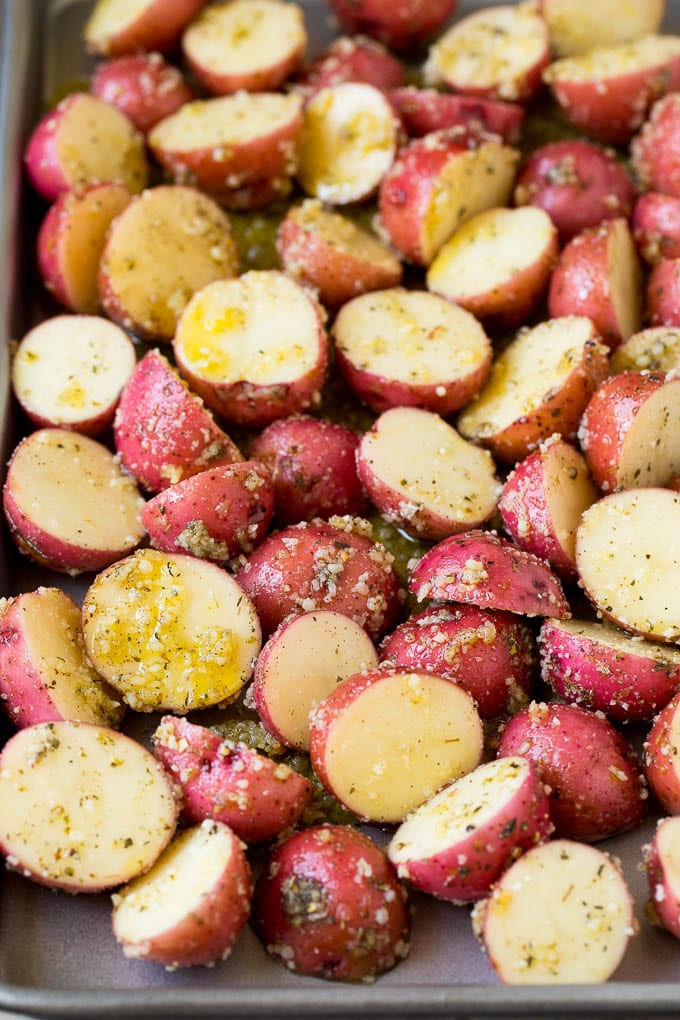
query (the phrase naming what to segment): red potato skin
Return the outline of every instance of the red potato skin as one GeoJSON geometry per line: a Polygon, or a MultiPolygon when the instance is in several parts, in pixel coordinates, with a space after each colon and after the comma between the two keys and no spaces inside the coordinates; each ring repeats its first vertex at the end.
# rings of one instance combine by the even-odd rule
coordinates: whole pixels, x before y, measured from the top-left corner
{"type": "Polygon", "coordinates": [[[650,192],[639,197],[635,205],[632,221],[633,235],[641,257],[650,265],[654,265],[664,259],[680,258],[680,198],[655,192],[650,192]]]}
{"type": "Polygon", "coordinates": [[[410,917],[405,891],[384,852],[367,836],[351,827],[324,825],[293,834],[275,850],[256,883],[252,919],[253,927],[268,952],[292,971],[331,980],[354,981],[369,980],[390,969],[407,956],[409,947],[410,917]]]}
{"type": "Polygon", "coordinates": [[[678,155],[680,143],[680,97],[675,93],[680,87],[680,72],[673,89],[666,90],[672,94],[665,96],[654,104],[641,130],[631,142],[630,150],[632,167],[642,189],[649,190],[680,198],[680,159],[678,155]]]}
{"type": "MultiPolygon", "coordinates": [[[[545,458],[550,456],[550,446],[545,450],[538,450],[519,463],[507,478],[498,505],[504,528],[518,546],[548,562],[558,575],[565,580],[575,579],[577,574],[575,562],[567,552],[555,531],[551,517],[548,497],[545,485],[545,458]]],[[[593,502],[596,497],[596,491],[593,487],[593,502]]]]}
{"type": "Polygon", "coordinates": [[[402,64],[380,42],[367,36],[358,35],[353,37],[345,36],[337,38],[319,55],[311,63],[295,82],[295,86],[305,94],[310,95],[322,88],[345,82],[356,82],[369,84],[382,90],[398,89],[406,81],[402,64]]]}
{"type": "Polygon", "coordinates": [[[415,48],[439,30],[455,11],[459,0],[330,0],[331,7],[343,29],[351,34],[363,33],[376,38],[390,48],[397,50],[410,50],[415,48]]]}
{"type": "Polygon", "coordinates": [[[562,241],[567,241],[586,229],[599,225],[603,220],[630,216],[634,197],[633,184],[627,172],[611,152],[589,142],[581,140],[563,140],[543,146],[533,152],[524,163],[517,178],[514,195],[515,204],[519,206],[529,204],[539,206],[550,216],[558,230],[562,241]]]}
{"type": "Polygon", "coordinates": [[[443,92],[433,88],[419,88],[409,86],[401,88],[393,86],[387,95],[400,117],[407,134],[412,138],[419,138],[432,132],[457,127],[464,127],[473,132],[498,135],[507,144],[512,145],[519,142],[525,114],[523,107],[517,104],[443,92]]]}
{"type": "Polygon", "coordinates": [[[623,447],[628,433],[637,415],[651,396],[667,383],[665,374],[658,372],[639,372],[630,370],[613,375],[603,381],[593,395],[584,413],[579,433],[581,445],[591,476],[603,493],[613,491],[620,485],[618,470],[623,447]]]}
{"type": "Polygon", "coordinates": [[[442,676],[464,688],[474,699],[482,719],[491,719],[508,714],[527,704],[532,690],[535,661],[534,639],[529,626],[512,614],[481,609],[471,606],[461,605],[434,608],[412,616],[384,639],[380,651],[383,659],[403,669],[424,669],[442,676]]]}
{"type": "Polygon", "coordinates": [[[666,864],[661,853],[659,844],[660,830],[665,826],[670,826],[673,837],[677,837],[677,824],[671,819],[660,819],[650,844],[643,848],[644,861],[651,901],[652,910],[656,920],[667,930],[680,940],[680,901],[666,877],[666,864]]]}
{"type": "Polygon", "coordinates": [[[89,86],[93,94],[115,106],[128,117],[139,131],[146,134],[161,120],[177,111],[179,107],[195,98],[195,94],[179,69],[168,63],[159,52],[129,55],[101,63],[96,67],[89,86]]]}
{"type": "Polygon", "coordinates": [[[680,257],[672,259],[663,259],[654,266],[648,278],[646,294],[646,303],[648,319],[652,326],[680,326],[680,257]]]}
{"type": "Polygon", "coordinates": [[[537,770],[541,780],[550,787],[549,802],[556,838],[570,838],[589,843],[604,839],[631,828],[640,822],[645,813],[647,793],[643,777],[630,746],[605,718],[579,706],[559,704],[534,703],[510,719],[500,736],[497,757],[518,754],[529,759],[537,770]]]}
{"type": "Polygon", "coordinates": [[[304,56],[305,45],[303,41],[283,59],[250,71],[230,73],[226,60],[226,66],[219,70],[207,66],[201,62],[200,55],[192,49],[191,42],[185,33],[182,42],[183,55],[188,68],[208,93],[215,95],[230,95],[242,90],[249,92],[276,91],[282,87],[284,82],[298,69],[304,56]]]}
{"type": "Polygon", "coordinates": [[[662,668],[652,659],[624,653],[587,637],[570,634],[547,619],[542,625],[538,640],[540,653],[542,678],[566,702],[604,713],[608,718],[616,722],[645,721],[650,719],[671,700],[680,685],[680,665],[662,668]]]}
{"type": "Polygon", "coordinates": [[[305,416],[295,416],[274,422],[261,432],[251,444],[249,454],[254,460],[262,462],[271,472],[277,521],[284,526],[318,518],[326,519],[333,515],[364,516],[370,507],[358,476],[355,457],[360,437],[351,429],[329,421],[305,416]]]}
{"type": "Polygon", "coordinates": [[[622,337],[619,324],[611,298],[608,271],[608,253],[611,224],[624,222],[618,218],[602,222],[599,226],[585,230],[571,240],[562,251],[551,279],[548,297],[548,313],[553,318],[570,315],[582,315],[591,319],[603,342],[613,350],[627,337],[622,337]]]}
{"type": "Polygon", "coordinates": [[[485,608],[532,615],[568,618],[571,614],[559,581],[545,562],[491,532],[473,530],[448,538],[436,545],[423,556],[411,574],[409,589],[420,600],[431,598],[449,602],[462,602],[485,608]]]}
{"type": "Polygon", "coordinates": [[[149,534],[152,546],[165,552],[184,553],[223,562],[243,553],[249,553],[266,535],[274,511],[274,494],[271,477],[266,467],[254,460],[221,466],[192,476],[168,488],[148,501],[141,512],[141,521],[149,534]]]}
{"type": "Polygon", "coordinates": [[[237,448],[225,433],[216,425],[198,397],[192,394],[164,357],[156,350],[151,350],[141,360],[121,396],[114,422],[114,440],[123,465],[146,491],[157,493],[182,480],[207,469],[244,460],[237,448]]]}
{"type": "Polygon", "coordinates": [[[673,738],[673,731],[676,715],[680,708],[680,692],[678,692],[655,718],[644,745],[644,764],[647,780],[656,798],[666,812],[672,815],[680,815],[680,764],[678,760],[679,750],[673,738]]]}
{"type": "Polygon", "coordinates": [[[248,844],[271,840],[288,828],[296,825],[313,796],[313,787],[310,781],[284,764],[278,764],[243,744],[224,741],[212,730],[172,716],[164,716],[153,738],[154,754],[168,772],[179,783],[182,793],[184,818],[193,823],[211,819],[228,825],[238,837],[248,844]]]}
{"type": "Polygon", "coordinates": [[[352,530],[359,518],[332,518],[330,524],[317,520],[294,525],[268,537],[251,555],[235,577],[254,603],[264,632],[269,636],[290,612],[330,609],[355,619],[374,639],[390,630],[396,622],[399,612],[398,580],[391,564],[391,557],[363,533],[352,530]]]}
{"type": "Polygon", "coordinates": [[[97,44],[85,32],[85,43],[88,50],[99,55],[110,57],[134,54],[140,51],[151,51],[156,50],[166,53],[173,50],[177,46],[184,28],[205,4],[205,0],[149,0],[145,10],[134,20],[123,26],[115,33],[97,44]]]}

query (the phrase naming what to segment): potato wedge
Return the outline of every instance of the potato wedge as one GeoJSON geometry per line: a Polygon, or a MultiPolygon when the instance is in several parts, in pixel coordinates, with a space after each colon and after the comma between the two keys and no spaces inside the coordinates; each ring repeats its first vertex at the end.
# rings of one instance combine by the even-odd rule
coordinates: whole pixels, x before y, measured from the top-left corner
{"type": "Polygon", "coordinates": [[[644,761],[645,773],[651,789],[664,811],[674,815],[680,815],[680,768],[676,751],[680,741],[680,693],[676,693],[655,719],[644,744],[644,761]]]}
{"type": "MultiPolygon", "coordinates": [[[[678,88],[677,81],[675,87],[655,103],[640,131],[631,142],[630,150],[632,167],[642,188],[663,193],[680,199],[680,166],[677,153],[678,138],[680,134],[680,102],[675,90],[678,88]]],[[[676,40],[676,44],[680,47],[680,40],[676,40]]]]}
{"type": "Polygon", "coordinates": [[[680,196],[665,194],[658,192],[649,192],[639,196],[635,205],[632,222],[633,235],[640,255],[649,264],[654,265],[664,259],[674,259],[680,257],[680,196]]]}
{"type": "Polygon", "coordinates": [[[135,53],[141,50],[171,50],[177,42],[185,25],[195,16],[203,5],[204,0],[98,0],[84,28],[83,37],[86,47],[93,53],[108,56],[113,56],[135,53]]]}
{"type": "Polygon", "coordinates": [[[680,327],[680,258],[662,259],[652,269],[647,282],[646,299],[648,318],[652,327],[657,326],[680,327]]]}
{"type": "Polygon", "coordinates": [[[680,843],[680,817],[662,819],[658,824],[650,845],[645,848],[645,861],[652,908],[655,916],[661,924],[677,938],[680,938],[680,860],[678,854],[680,843]]]}
{"type": "Polygon", "coordinates": [[[150,52],[123,56],[99,63],[92,76],[90,87],[93,94],[115,106],[130,119],[137,129],[146,135],[160,120],[174,113],[185,103],[195,99],[195,94],[180,70],[165,60],[159,52],[150,52]]]}
{"type": "Polygon", "coordinates": [[[610,364],[611,372],[616,373],[630,370],[639,371],[669,372],[680,369],[680,328],[666,327],[661,326],[649,328],[636,333],[618,347],[612,356],[610,364]]]}
{"type": "Polygon", "coordinates": [[[596,6],[589,0],[541,0],[539,9],[548,26],[551,47],[559,58],[587,51],[597,47],[632,41],[659,30],[665,8],[665,0],[647,0],[643,3],[622,4],[617,0],[599,0],[596,6]]]}

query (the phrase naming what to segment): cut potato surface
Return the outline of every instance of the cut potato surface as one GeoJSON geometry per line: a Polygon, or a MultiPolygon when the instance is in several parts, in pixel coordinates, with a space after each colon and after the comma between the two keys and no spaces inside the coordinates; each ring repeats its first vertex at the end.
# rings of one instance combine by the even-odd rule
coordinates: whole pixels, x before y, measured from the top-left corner
{"type": "Polygon", "coordinates": [[[680,638],[680,588],[677,584],[680,556],[680,494],[664,489],[648,488],[624,490],[601,499],[585,512],[577,533],[576,558],[582,586],[590,599],[603,615],[625,629],[662,642],[677,642],[680,638]]]}
{"type": "Polygon", "coordinates": [[[99,272],[99,285],[103,305],[108,315],[124,327],[146,338],[170,342],[175,332],[178,319],[194,292],[214,280],[235,275],[238,270],[238,257],[229,219],[217,204],[194,189],[175,186],[160,186],[146,191],[126,208],[112,226],[103,254],[99,272]]]}
{"type": "Polygon", "coordinates": [[[21,442],[12,456],[3,493],[5,513],[14,537],[20,549],[44,565],[73,574],[104,567],[136,547],[145,533],[139,518],[143,500],[131,478],[124,472],[108,449],[94,440],[63,429],[51,428],[34,432],[21,442]]]}
{"type": "Polygon", "coordinates": [[[169,779],[149,752],[117,731],[98,726],[61,721],[24,728],[7,742],[0,757],[0,799],[4,807],[0,821],[0,844],[8,865],[42,884],[72,892],[95,891],[115,886],[147,871],[173,836],[179,810],[169,779]]]}
{"type": "Polygon", "coordinates": [[[366,820],[391,823],[400,822],[408,812],[423,803],[446,783],[472,770],[480,762],[483,740],[481,721],[472,698],[464,689],[439,676],[421,671],[406,671],[393,667],[380,667],[372,671],[357,674],[342,681],[311,716],[310,753],[315,770],[325,785],[347,808],[366,820]]]}
{"type": "Polygon", "coordinates": [[[379,664],[375,647],[363,628],[352,619],[337,612],[323,611],[303,613],[284,622],[270,638],[258,658],[254,671],[253,697],[263,723],[280,740],[287,745],[305,751],[309,750],[309,715],[335,688],[340,681],[358,672],[374,668],[379,664]]]}
{"type": "Polygon", "coordinates": [[[206,0],[98,0],[84,28],[83,37],[87,48],[94,53],[111,56],[136,53],[141,50],[170,50],[178,40],[183,27],[198,13],[206,0]]]}
{"type": "Polygon", "coordinates": [[[507,870],[489,897],[473,912],[473,922],[493,966],[503,981],[510,984],[580,984],[606,981],[617,968],[637,927],[633,911],[633,901],[620,869],[611,857],[593,847],[567,840],[555,840],[530,850],[507,870]]]}
{"type": "Polygon", "coordinates": [[[374,86],[361,83],[342,83],[319,90],[308,103],[304,112],[304,123],[300,144],[298,178],[303,189],[308,194],[332,205],[342,205],[369,198],[376,192],[385,174],[393,162],[398,142],[398,121],[386,96],[374,86]]]}
{"type": "Polygon", "coordinates": [[[680,938],[680,817],[677,816],[660,820],[650,846],[643,848],[653,911],[661,924],[671,932],[676,938],[680,938]]]}
{"type": "Polygon", "coordinates": [[[184,713],[231,699],[249,678],[260,647],[260,629],[254,606],[238,584],[223,569],[207,561],[150,550],[143,550],[116,563],[97,577],[86,593],[83,608],[83,629],[88,655],[98,673],[118,691],[129,706],[139,711],[161,709],[184,713]]]}
{"type": "Polygon", "coordinates": [[[206,821],[199,825],[185,830],[174,839],[149,871],[113,895],[113,931],[126,956],[161,963],[171,970],[181,966],[210,965],[228,956],[249,915],[251,884],[249,867],[239,841],[227,826],[215,821],[206,821]]]}
{"type": "Polygon", "coordinates": [[[417,408],[393,408],[379,417],[370,431],[365,434],[358,448],[357,459],[359,474],[371,498],[385,519],[414,535],[436,540],[481,524],[493,514],[501,490],[491,455],[461,438],[454,428],[437,415],[417,408]]]}
{"type": "Polygon", "coordinates": [[[604,46],[631,41],[658,30],[664,14],[665,0],[645,0],[642,4],[636,0],[599,0],[596,6],[591,0],[542,0],[540,10],[548,26],[552,48],[558,57],[563,57],[590,50],[595,46],[604,46]]]}
{"type": "Polygon", "coordinates": [[[63,427],[94,434],[102,431],[111,423],[119,396],[134,371],[136,362],[134,346],[120,327],[102,318],[84,316],[60,316],[44,321],[29,332],[19,344],[12,363],[12,383],[15,394],[23,409],[36,424],[63,427]]]}
{"type": "Polygon", "coordinates": [[[627,370],[668,372],[674,370],[680,370],[680,329],[661,326],[643,330],[633,335],[616,349],[611,358],[610,366],[613,373],[623,372],[627,370]]]}

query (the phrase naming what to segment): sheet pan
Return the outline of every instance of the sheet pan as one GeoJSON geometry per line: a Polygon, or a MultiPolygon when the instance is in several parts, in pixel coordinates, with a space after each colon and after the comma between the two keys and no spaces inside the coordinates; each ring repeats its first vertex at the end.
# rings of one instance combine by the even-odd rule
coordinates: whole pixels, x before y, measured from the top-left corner
{"type": "MultiPolygon", "coordinates": [[[[626,1017],[680,1016],[680,943],[644,921],[645,879],[639,868],[641,843],[652,832],[653,818],[642,837],[639,831],[601,845],[620,856],[636,901],[640,930],[615,978],[605,986],[507,988],[498,983],[472,935],[467,910],[417,896],[411,957],[372,985],[349,987],[296,977],[268,959],[249,929],[245,932],[230,959],[214,968],[168,973],[150,964],[125,960],[110,932],[110,897],[56,895],[8,872],[0,880],[0,1009],[44,1017],[222,1016],[227,1017],[429,1017],[588,1017],[606,1015],[626,1017]]],[[[0,266],[0,433],[3,465],[14,441],[16,428],[9,400],[9,343],[51,309],[34,275],[33,246],[40,208],[23,186],[20,153],[45,99],[86,69],[79,34],[89,3],[85,0],[0,0],[0,266]]],[[[0,594],[9,594],[44,584],[61,584],[77,595],[79,585],[20,561],[2,532],[0,539],[0,594]]],[[[302,0],[317,49],[332,32],[325,7],[313,0],[302,0]]],[[[680,30],[680,0],[670,0],[666,28],[680,30]]],[[[482,5],[480,1],[462,0],[462,13],[482,5]]]]}

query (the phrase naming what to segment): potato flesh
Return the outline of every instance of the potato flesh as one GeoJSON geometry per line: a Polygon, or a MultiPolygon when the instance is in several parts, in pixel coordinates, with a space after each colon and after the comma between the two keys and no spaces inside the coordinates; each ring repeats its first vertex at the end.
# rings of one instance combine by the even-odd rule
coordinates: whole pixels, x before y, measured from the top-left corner
{"type": "Polygon", "coordinates": [[[119,562],[97,577],[86,594],[83,610],[83,628],[88,654],[99,674],[112,684],[134,710],[165,709],[179,713],[220,703],[236,694],[250,676],[253,661],[260,648],[260,631],[253,605],[232,577],[215,565],[195,558],[144,550],[119,562]]]}
{"type": "Polygon", "coordinates": [[[135,547],[145,533],[138,516],[143,502],[133,481],[120,467],[108,449],[96,441],[62,429],[43,429],[30,435],[17,450],[13,458],[9,478],[11,495],[32,526],[36,527],[53,539],[89,550],[120,550],[121,554],[135,547]]]}
{"type": "Polygon", "coordinates": [[[59,268],[71,297],[73,309],[96,313],[101,305],[96,281],[96,268],[103,249],[106,233],[111,222],[130,202],[130,194],[120,188],[101,186],[86,193],[70,207],[66,226],[62,236],[58,240],[59,268]]]}
{"type": "Polygon", "coordinates": [[[423,291],[409,291],[395,288],[364,295],[345,305],[336,323],[334,332],[336,343],[354,366],[385,378],[415,385],[443,384],[477,370],[488,359],[490,343],[482,327],[471,314],[440,297],[423,291]]]}
{"type": "Polygon", "coordinates": [[[607,79],[642,71],[655,69],[680,55],[680,37],[671,35],[661,36],[650,34],[632,42],[608,47],[596,47],[583,54],[564,58],[553,63],[544,73],[544,80],[550,83],[564,81],[577,83],[586,82],[603,82],[607,79]]]}
{"type": "Polygon", "coordinates": [[[607,262],[607,269],[609,277],[609,292],[619,333],[624,342],[642,327],[642,277],[638,258],[634,242],[626,221],[618,220],[611,225],[608,239],[607,262]]]}
{"type": "Polygon", "coordinates": [[[411,861],[430,858],[469,838],[474,830],[481,829],[497,815],[499,811],[520,795],[525,784],[530,777],[530,766],[526,760],[518,757],[505,757],[479,766],[438,793],[410,815],[400,826],[390,844],[389,857],[397,865],[411,861]]]}
{"type": "Polygon", "coordinates": [[[402,517],[414,516],[423,509],[451,520],[453,525],[462,527],[478,523],[488,518],[494,510],[500,491],[500,485],[495,476],[495,466],[491,454],[467,442],[449,425],[437,415],[414,408],[396,408],[380,416],[377,430],[366,434],[361,445],[361,455],[379,483],[386,485],[400,497],[399,512],[402,517]]]}
{"type": "Polygon", "coordinates": [[[233,281],[218,281],[204,288],[194,296],[180,322],[175,340],[175,350],[187,368],[208,382],[233,383],[243,380],[264,385],[292,383],[316,368],[320,353],[320,320],[315,306],[301,286],[279,272],[252,271],[233,281]]]}
{"type": "Polygon", "coordinates": [[[86,39],[95,43],[100,40],[105,41],[112,35],[119,35],[132,24],[152,6],[155,0],[97,0],[96,5],[86,25],[84,34],[86,39]]]}
{"type": "Polygon", "coordinates": [[[397,141],[396,122],[389,102],[379,90],[371,86],[358,83],[345,83],[322,89],[309,101],[305,109],[303,130],[300,142],[298,177],[303,188],[310,195],[331,204],[346,204],[361,199],[375,190],[393,162],[397,141]]]}
{"type": "Polygon", "coordinates": [[[680,380],[672,380],[651,394],[638,411],[624,440],[616,473],[616,486],[623,488],[663,485],[680,472],[680,380]]]}
{"type": "Polygon", "coordinates": [[[662,19],[664,8],[664,0],[644,0],[644,4],[636,0],[601,0],[595,5],[589,0],[547,0],[543,5],[542,13],[548,24],[552,46],[559,57],[593,49],[593,40],[604,41],[603,36],[609,44],[623,43],[657,31],[662,19]]]}
{"type": "MultiPolygon", "coordinates": [[[[399,261],[390,249],[370,233],[345,217],[324,208],[319,200],[307,199],[290,214],[290,218],[304,230],[343,254],[347,254],[394,272],[398,271],[400,265],[399,261]]],[[[294,252],[291,257],[295,262],[294,252]]]]}
{"type": "Polygon", "coordinates": [[[555,536],[572,563],[575,557],[576,531],[582,515],[589,506],[593,504],[598,497],[598,492],[590,478],[583,458],[576,450],[564,443],[560,443],[558,448],[549,448],[543,456],[544,472],[544,487],[550,520],[555,536]]]}
{"type": "Polygon", "coordinates": [[[677,583],[680,569],[680,496],[668,489],[629,489],[611,495],[597,502],[585,512],[577,533],[577,566],[585,589],[595,605],[625,628],[662,640],[673,641],[680,639],[680,588],[677,583]]]}
{"type": "Polygon", "coordinates": [[[174,114],[164,119],[154,128],[149,137],[150,147],[180,153],[213,149],[213,159],[220,161],[219,147],[242,146],[283,130],[296,120],[302,107],[302,100],[297,94],[261,93],[240,92],[234,95],[186,103],[174,114]]]}
{"type": "Polygon", "coordinates": [[[331,789],[348,808],[360,816],[383,822],[400,822],[409,811],[423,803],[445,783],[468,772],[478,764],[482,748],[481,724],[472,699],[459,687],[441,678],[418,674],[399,673],[368,687],[333,723],[326,746],[325,763],[331,789]]]}
{"type": "Polygon", "coordinates": [[[213,72],[235,75],[275,66],[289,57],[292,52],[304,49],[306,37],[301,9],[292,3],[283,3],[278,0],[233,0],[229,3],[206,8],[184,34],[184,47],[203,68],[213,72]]]}
{"type": "Polygon", "coordinates": [[[458,422],[460,431],[466,436],[473,435],[482,438],[493,435],[535,410],[561,387],[582,360],[585,344],[592,336],[592,322],[584,317],[570,316],[541,323],[527,333],[521,334],[498,356],[493,365],[490,380],[473,403],[460,415],[458,422]]]}
{"type": "Polygon", "coordinates": [[[129,120],[113,106],[93,96],[81,92],[62,114],[55,136],[56,154],[63,172],[70,186],[93,181],[111,181],[122,184],[133,193],[141,192],[147,181],[147,169],[144,146],[129,120]]]}
{"type": "Polygon", "coordinates": [[[114,324],[95,316],[58,316],[43,323],[30,332],[21,343],[12,364],[12,382],[17,397],[26,409],[54,423],[63,424],[83,422],[111,408],[135,367],[135,351],[127,336],[114,324]]]}
{"type": "Polygon", "coordinates": [[[549,249],[554,232],[551,220],[542,209],[526,206],[518,209],[493,209],[482,212],[465,223],[442,248],[430,267],[427,276],[428,287],[454,300],[469,298],[486,293],[510,283],[517,276],[540,261],[549,249]]]}
{"type": "Polygon", "coordinates": [[[503,980],[512,984],[587,983],[606,981],[620,961],[635,927],[630,894],[619,871],[607,856],[593,847],[565,840],[556,840],[531,849],[513,865],[500,880],[486,904],[483,938],[488,952],[503,980]]]}
{"type": "Polygon", "coordinates": [[[657,850],[663,865],[663,876],[664,884],[675,898],[680,903],[680,817],[667,818],[657,829],[656,834],[657,850]]]}
{"type": "Polygon", "coordinates": [[[0,774],[0,800],[4,806],[0,820],[0,842],[11,866],[28,869],[45,883],[80,890],[104,888],[119,884],[146,870],[168,842],[176,825],[176,806],[169,783],[150,753],[115,731],[100,727],[61,722],[25,728],[9,741],[2,754],[0,774]]]}
{"type": "Polygon", "coordinates": [[[680,371],[680,330],[668,327],[655,327],[636,333],[614,351],[611,361],[611,373],[618,373],[628,370],[644,371],[642,370],[667,372],[675,369],[680,371]]]}

